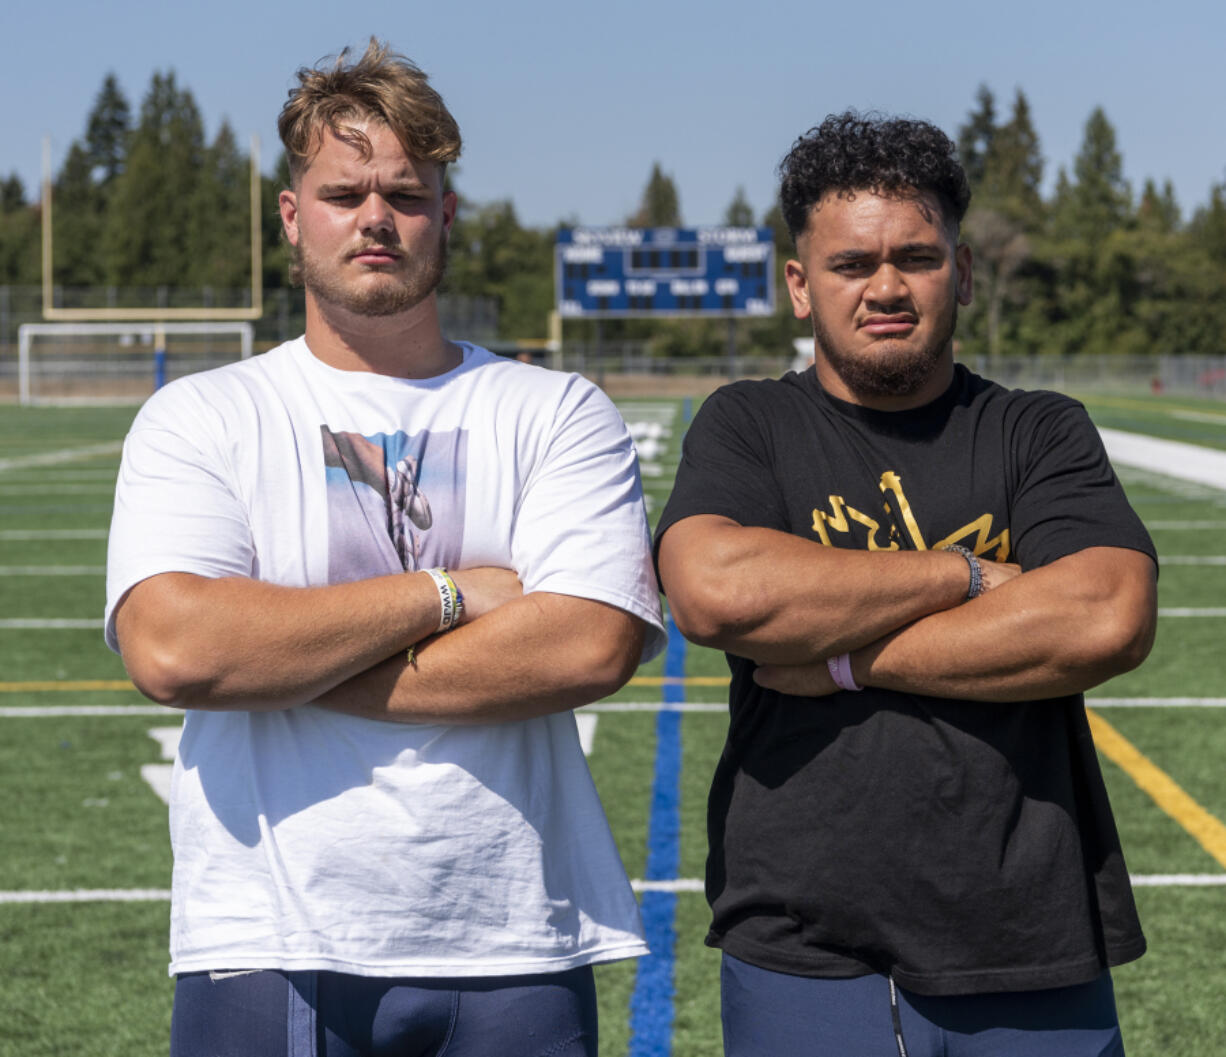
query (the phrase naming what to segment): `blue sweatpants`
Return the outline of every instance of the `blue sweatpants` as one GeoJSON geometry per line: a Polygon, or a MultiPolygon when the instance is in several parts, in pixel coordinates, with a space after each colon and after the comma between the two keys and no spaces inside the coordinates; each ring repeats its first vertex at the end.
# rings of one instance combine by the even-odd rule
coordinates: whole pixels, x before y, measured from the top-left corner
{"type": "Polygon", "coordinates": [[[892,1004],[890,980],[877,974],[847,979],[820,979],[784,974],[755,967],[724,954],[721,973],[722,1009],[725,1057],[1124,1057],[1110,974],[1106,972],[1088,984],[1046,990],[940,997],[922,996],[896,988],[892,1004]]]}
{"type": "Polygon", "coordinates": [[[432,979],[363,977],[329,972],[268,970],[251,973],[191,973],[177,978],[171,1033],[170,1057],[519,1057],[597,1057],[597,1012],[593,974],[589,966],[555,974],[509,977],[432,979]]]}

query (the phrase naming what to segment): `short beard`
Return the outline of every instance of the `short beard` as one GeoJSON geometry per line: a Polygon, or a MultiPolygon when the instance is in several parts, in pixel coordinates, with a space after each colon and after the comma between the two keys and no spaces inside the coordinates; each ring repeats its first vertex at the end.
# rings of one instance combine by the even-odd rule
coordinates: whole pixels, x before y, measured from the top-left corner
{"type": "Polygon", "coordinates": [[[875,398],[894,398],[911,396],[923,388],[935,371],[955,332],[957,317],[957,301],[952,304],[948,319],[938,326],[932,341],[919,348],[890,355],[855,355],[844,352],[831,337],[816,312],[810,313],[816,342],[826,361],[850,392],[858,397],[875,398]]]}
{"type": "Polygon", "coordinates": [[[332,306],[345,309],[357,315],[371,317],[387,317],[411,309],[429,297],[442,282],[447,267],[447,235],[445,231],[439,241],[438,252],[428,258],[404,261],[405,271],[387,274],[399,281],[361,290],[353,289],[324,268],[299,246],[293,248],[293,268],[305,288],[318,300],[332,306]]]}

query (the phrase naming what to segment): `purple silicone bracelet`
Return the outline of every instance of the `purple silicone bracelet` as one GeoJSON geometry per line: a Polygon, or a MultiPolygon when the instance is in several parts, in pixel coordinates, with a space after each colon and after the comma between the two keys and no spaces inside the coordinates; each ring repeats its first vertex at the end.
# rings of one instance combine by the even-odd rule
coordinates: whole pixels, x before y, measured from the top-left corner
{"type": "Polygon", "coordinates": [[[851,691],[859,691],[864,688],[854,681],[849,652],[827,659],[828,669],[835,684],[841,689],[851,691]]]}

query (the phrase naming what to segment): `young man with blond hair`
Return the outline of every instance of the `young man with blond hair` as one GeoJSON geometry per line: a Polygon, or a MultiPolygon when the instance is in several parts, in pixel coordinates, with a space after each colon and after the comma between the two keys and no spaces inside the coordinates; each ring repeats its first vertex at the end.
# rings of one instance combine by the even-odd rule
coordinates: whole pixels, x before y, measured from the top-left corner
{"type": "Polygon", "coordinates": [[[379,1052],[589,1056],[597,1053],[592,964],[645,953],[635,902],[590,780],[570,710],[616,690],[663,641],[641,492],[630,438],[613,405],[586,380],[509,361],[441,333],[436,298],[457,203],[442,174],[460,152],[460,131],[424,74],[374,41],[361,58],[301,72],[279,121],[293,180],[279,198],[284,230],[306,293],[306,335],[246,362],[172,383],[144,405],[125,444],[108,559],[107,638],[144,694],[187,712],[171,792],[173,879],[170,971],[177,977],[171,1051],[174,1057],[348,1057],[379,1052]]]}

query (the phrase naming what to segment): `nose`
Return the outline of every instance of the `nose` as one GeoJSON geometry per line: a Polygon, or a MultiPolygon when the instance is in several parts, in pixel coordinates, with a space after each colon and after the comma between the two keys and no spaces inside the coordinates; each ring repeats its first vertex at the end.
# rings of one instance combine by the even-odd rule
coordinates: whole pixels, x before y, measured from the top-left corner
{"type": "Polygon", "coordinates": [[[377,232],[391,230],[394,226],[394,220],[393,211],[389,203],[379,193],[372,192],[363,200],[359,216],[362,232],[377,232]]]}
{"type": "Polygon", "coordinates": [[[889,306],[907,300],[909,293],[904,274],[889,261],[882,262],[871,278],[866,293],[866,299],[875,304],[889,306]]]}

